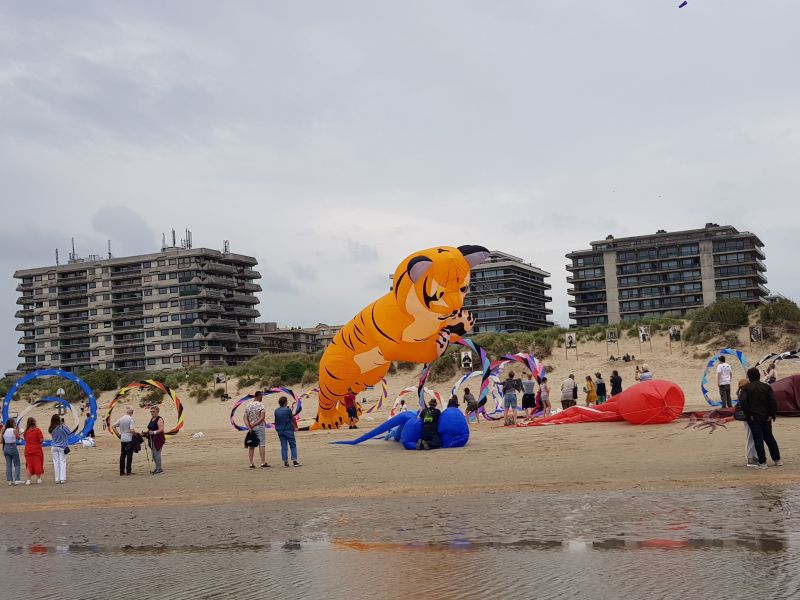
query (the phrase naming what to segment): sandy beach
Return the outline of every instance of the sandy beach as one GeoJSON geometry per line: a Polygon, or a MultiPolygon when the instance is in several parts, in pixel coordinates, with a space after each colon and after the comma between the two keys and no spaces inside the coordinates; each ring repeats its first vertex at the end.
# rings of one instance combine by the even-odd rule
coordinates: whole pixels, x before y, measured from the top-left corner
{"type": "MultiPolygon", "coordinates": [[[[236,389],[236,382],[229,383],[233,401],[208,400],[200,404],[183,392],[186,426],[178,435],[170,437],[163,453],[164,475],[150,476],[143,452],[135,456],[133,477],[117,476],[118,442],[97,424],[97,448],[75,448],[69,457],[68,485],[56,486],[52,480],[52,466],[46,453],[45,484],[11,488],[1,486],[6,512],[232,503],[292,500],[432,495],[446,496],[477,492],[656,489],[800,484],[800,452],[795,441],[800,438],[800,419],[778,419],[775,430],[786,466],[762,472],[744,468],[744,426],[734,421],[712,433],[687,427],[685,421],[653,426],[635,426],[624,423],[508,428],[497,422],[471,425],[471,438],[466,448],[427,452],[404,451],[398,443],[375,440],[356,447],[331,445],[333,441],[351,439],[384,421],[398,391],[416,382],[416,371],[400,372],[389,378],[389,398],[380,411],[363,417],[359,431],[300,432],[297,439],[302,468],[283,468],[276,434],[268,432],[267,456],[273,468],[248,470],[242,434],[230,428],[229,413],[234,400],[256,388],[236,389]],[[191,439],[196,432],[203,432],[203,439],[191,439]]],[[[706,360],[694,357],[708,348],[674,345],[670,355],[666,336],[656,335],[650,348],[629,337],[620,341],[619,353],[636,354],[638,365],[646,361],[657,377],[674,381],[685,390],[688,409],[708,409],[700,393],[700,380],[706,360]]],[[[549,369],[553,397],[556,407],[560,382],[571,372],[580,380],[586,375],[600,370],[607,379],[612,369],[620,370],[626,388],[634,382],[634,363],[608,362],[605,343],[581,343],[577,357],[558,348],[544,361],[549,369]]],[[[314,400],[304,402],[305,425],[316,412],[314,400]]],[[[174,422],[175,410],[165,404],[163,411],[168,427],[174,422]]],[[[448,395],[453,380],[428,386],[448,395]]],[[[137,407],[134,415],[140,428],[146,423],[145,411],[137,407]]],[[[277,395],[265,398],[269,416],[277,405],[277,395]]],[[[364,393],[372,405],[380,390],[364,393]]],[[[106,406],[113,392],[100,397],[100,407],[106,406]]],[[[752,361],[770,348],[752,350],[752,361]]],[[[783,366],[780,375],[790,375],[792,367],[783,366]]],[[[297,395],[312,386],[296,386],[297,395]]],[[[734,375],[738,380],[740,367],[734,364],[734,375]]],[[[122,415],[120,407],[114,410],[114,419],[122,415]]]]}

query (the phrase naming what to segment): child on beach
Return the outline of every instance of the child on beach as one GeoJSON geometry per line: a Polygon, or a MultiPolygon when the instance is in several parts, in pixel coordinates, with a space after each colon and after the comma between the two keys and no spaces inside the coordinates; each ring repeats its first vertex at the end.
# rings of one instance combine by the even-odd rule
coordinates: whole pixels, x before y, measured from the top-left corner
{"type": "Polygon", "coordinates": [[[35,419],[31,417],[27,419],[24,435],[25,444],[24,453],[28,475],[25,485],[30,485],[32,479],[35,475],[37,478],[37,484],[42,484],[44,457],[42,443],[44,439],[42,431],[38,427],[35,419]]]}
{"type": "Polygon", "coordinates": [[[586,381],[585,385],[583,389],[586,395],[586,406],[588,407],[596,404],[597,400],[597,396],[596,389],[591,376],[586,376],[585,381],[586,381]]]}

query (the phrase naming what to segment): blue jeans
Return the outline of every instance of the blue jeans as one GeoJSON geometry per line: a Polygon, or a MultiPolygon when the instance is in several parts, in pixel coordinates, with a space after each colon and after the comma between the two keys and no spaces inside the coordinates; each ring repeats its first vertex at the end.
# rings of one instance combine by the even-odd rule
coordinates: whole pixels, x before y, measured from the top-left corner
{"type": "Polygon", "coordinates": [[[20,481],[20,456],[16,444],[6,444],[3,449],[3,453],[6,461],[6,481],[20,481]],[[13,466],[13,471],[14,477],[12,480],[12,464],[13,466]]]}
{"type": "Polygon", "coordinates": [[[291,457],[293,461],[297,461],[297,453],[295,436],[294,431],[277,431],[281,447],[281,454],[283,462],[288,462],[288,456],[287,445],[291,450],[291,457]]]}

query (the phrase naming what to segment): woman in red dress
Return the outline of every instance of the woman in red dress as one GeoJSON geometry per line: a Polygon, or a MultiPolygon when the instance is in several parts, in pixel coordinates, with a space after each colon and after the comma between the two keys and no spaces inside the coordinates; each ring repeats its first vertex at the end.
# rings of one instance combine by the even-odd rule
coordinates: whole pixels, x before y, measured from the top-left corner
{"type": "Polygon", "coordinates": [[[37,476],[37,484],[42,484],[44,457],[42,443],[44,439],[42,431],[37,427],[35,418],[31,417],[27,421],[24,434],[25,445],[24,451],[26,466],[29,476],[25,483],[26,485],[30,485],[32,476],[37,476]]]}

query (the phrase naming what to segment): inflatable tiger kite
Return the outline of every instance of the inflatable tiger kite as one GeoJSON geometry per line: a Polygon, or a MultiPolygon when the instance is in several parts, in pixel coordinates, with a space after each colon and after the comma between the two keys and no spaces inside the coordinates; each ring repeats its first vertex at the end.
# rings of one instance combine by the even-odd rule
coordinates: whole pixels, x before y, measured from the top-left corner
{"type": "Polygon", "coordinates": [[[471,268],[487,259],[490,251],[481,246],[466,246],[456,247],[441,246],[414,253],[399,265],[393,277],[393,285],[389,293],[366,307],[341,329],[325,351],[320,363],[319,380],[319,409],[315,422],[309,429],[335,429],[348,420],[343,398],[350,387],[355,394],[376,383],[388,372],[392,361],[430,363],[442,354],[449,345],[451,335],[462,335],[473,329],[474,316],[462,309],[464,298],[469,288],[471,268]]]}

